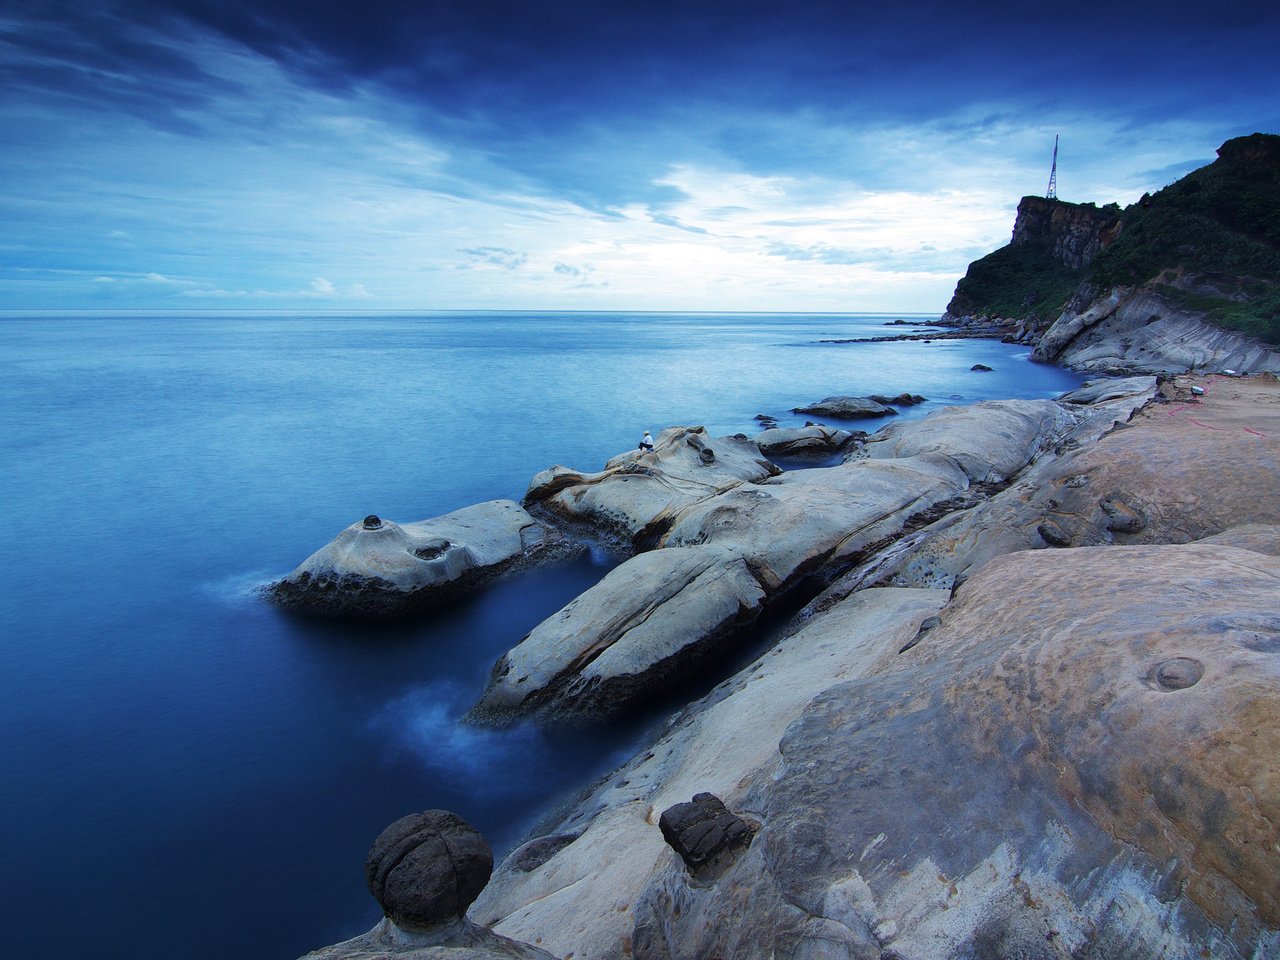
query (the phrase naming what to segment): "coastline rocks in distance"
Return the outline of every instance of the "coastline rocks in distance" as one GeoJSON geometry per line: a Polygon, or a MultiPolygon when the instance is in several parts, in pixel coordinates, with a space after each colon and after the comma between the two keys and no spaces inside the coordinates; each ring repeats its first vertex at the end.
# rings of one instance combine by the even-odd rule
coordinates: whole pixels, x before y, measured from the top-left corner
{"type": "Polygon", "coordinates": [[[555,558],[575,547],[565,544],[555,531],[536,520],[512,500],[497,500],[473,505],[439,517],[404,525],[371,516],[348,527],[326,546],[314,553],[289,575],[266,588],[264,595],[282,607],[323,615],[382,617],[398,615],[419,607],[449,600],[472,590],[499,573],[527,563],[555,558]]]}
{"type": "Polygon", "coordinates": [[[803,407],[792,408],[795,413],[846,419],[872,418],[897,415],[898,411],[886,403],[869,397],[833,396],[803,407]]]}
{"type": "Polygon", "coordinates": [[[1162,296],[1156,283],[1136,288],[1117,287],[1100,296],[1079,312],[1068,309],[1049,327],[1031,353],[1034,361],[1056,363],[1078,370],[1105,373],[1165,374],[1231,369],[1241,373],[1280,372],[1280,352],[1256,340],[1206,323],[1202,314],[1162,296]]]}
{"type": "Polygon", "coordinates": [[[455,814],[439,809],[401,817],[381,832],[366,857],[365,874],[368,888],[384,911],[385,918],[365,935],[308,954],[304,960],[372,960],[393,956],[413,960],[544,960],[552,955],[531,945],[510,940],[465,919],[466,910],[485,887],[494,865],[489,845],[475,829],[455,814]]]}
{"type": "Polygon", "coordinates": [[[816,424],[799,428],[768,427],[754,438],[762,454],[770,458],[782,456],[819,456],[840,452],[849,442],[867,436],[863,431],[848,431],[816,424]]]}
{"type": "Polygon", "coordinates": [[[634,546],[641,546],[680,509],[740,485],[778,475],[780,469],[764,458],[756,444],[742,435],[709,439],[703,427],[674,427],[661,431],[651,452],[628,451],[610,459],[600,473],[582,473],[557,465],[534,476],[524,498],[525,507],[542,510],[571,523],[585,525],[599,536],[619,538],[634,546]]]}
{"type": "Polygon", "coordinates": [[[1280,813],[1280,771],[1273,748],[1280,733],[1280,618],[1280,559],[1229,547],[1196,544],[1024,552],[996,559],[967,582],[920,643],[868,673],[819,694],[782,736],[779,762],[761,765],[731,801],[763,822],[750,848],[715,881],[696,883],[671,857],[638,898],[631,944],[635,960],[665,960],[688,956],[761,960],[772,957],[1118,957],[1187,960],[1274,956],[1280,943],[1280,849],[1274,841],[1280,813]]]}

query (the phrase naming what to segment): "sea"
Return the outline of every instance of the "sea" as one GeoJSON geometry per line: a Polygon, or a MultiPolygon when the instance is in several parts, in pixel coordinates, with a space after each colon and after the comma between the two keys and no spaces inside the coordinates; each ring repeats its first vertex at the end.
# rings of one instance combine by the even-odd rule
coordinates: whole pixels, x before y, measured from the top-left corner
{"type": "MultiPolygon", "coordinates": [[[[933,317],[897,314],[424,312],[371,314],[299,313],[0,314],[0,499],[8,532],[0,541],[0,935],[9,957],[285,960],[369,929],[381,914],[363,884],[363,855],[382,828],[407,812],[452,809],[485,833],[499,859],[561,805],[633,752],[662,711],[586,730],[543,729],[529,722],[498,731],[460,724],[500,654],[619,562],[598,547],[565,564],[504,578],[476,596],[406,622],[375,624],[319,620],[281,612],[258,595],[351,523],[371,513],[407,523],[494,498],[521,498],[533,474],[556,463],[587,471],[670,425],[704,425],[712,435],[758,432],[758,413],[801,426],[791,408],[835,394],[923,394],[926,404],[902,408],[902,419],[991,398],[1054,396],[1079,384],[1074,373],[1030,362],[1028,348],[987,340],[825,343],[912,331],[933,317]]],[[[693,684],[708,690],[733,667],[712,664],[693,684]]]]}

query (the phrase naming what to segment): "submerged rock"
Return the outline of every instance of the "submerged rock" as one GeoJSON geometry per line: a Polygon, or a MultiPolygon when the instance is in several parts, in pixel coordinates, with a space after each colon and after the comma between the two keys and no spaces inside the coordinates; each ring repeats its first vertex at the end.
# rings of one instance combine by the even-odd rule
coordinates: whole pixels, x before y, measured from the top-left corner
{"type": "Polygon", "coordinates": [[[511,500],[497,500],[471,506],[437,518],[403,525],[372,515],[348,527],[329,544],[309,557],[289,575],[266,588],[266,596],[281,606],[318,614],[356,616],[392,616],[460,596],[504,571],[536,561],[552,560],[575,548],[563,542],[553,529],[539,522],[511,500]]]}

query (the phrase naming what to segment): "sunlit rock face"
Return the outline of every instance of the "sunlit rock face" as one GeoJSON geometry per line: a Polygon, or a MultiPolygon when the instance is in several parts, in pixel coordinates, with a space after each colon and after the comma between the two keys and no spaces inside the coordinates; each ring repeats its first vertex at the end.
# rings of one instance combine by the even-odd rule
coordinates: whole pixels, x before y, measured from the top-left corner
{"type": "Polygon", "coordinates": [[[498,573],[529,563],[554,559],[572,549],[554,530],[539,522],[512,500],[497,500],[471,506],[437,518],[402,525],[373,515],[348,527],[330,543],[306,559],[296,570],[267,589],[267,596],[282,606],[316,614],[358,616],[392,616],[450,600],[479,586],[498,573]]]}

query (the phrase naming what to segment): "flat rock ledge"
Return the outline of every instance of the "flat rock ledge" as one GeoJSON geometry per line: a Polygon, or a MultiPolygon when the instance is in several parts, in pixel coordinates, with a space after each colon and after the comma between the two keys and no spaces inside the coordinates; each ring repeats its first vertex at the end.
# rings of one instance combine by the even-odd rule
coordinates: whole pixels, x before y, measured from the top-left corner
{"type": "Polygon", "coordinates": [[[287,576],[265,588],[266,597],[283,607],[321,616],[392,617],[458,598],[508,570],[561,558],[581,548],[567,541],[553,528],[537,520],[512,500],[494,500],[431,519],[402,525],[373,515],[351,525],[287,576]]]}

